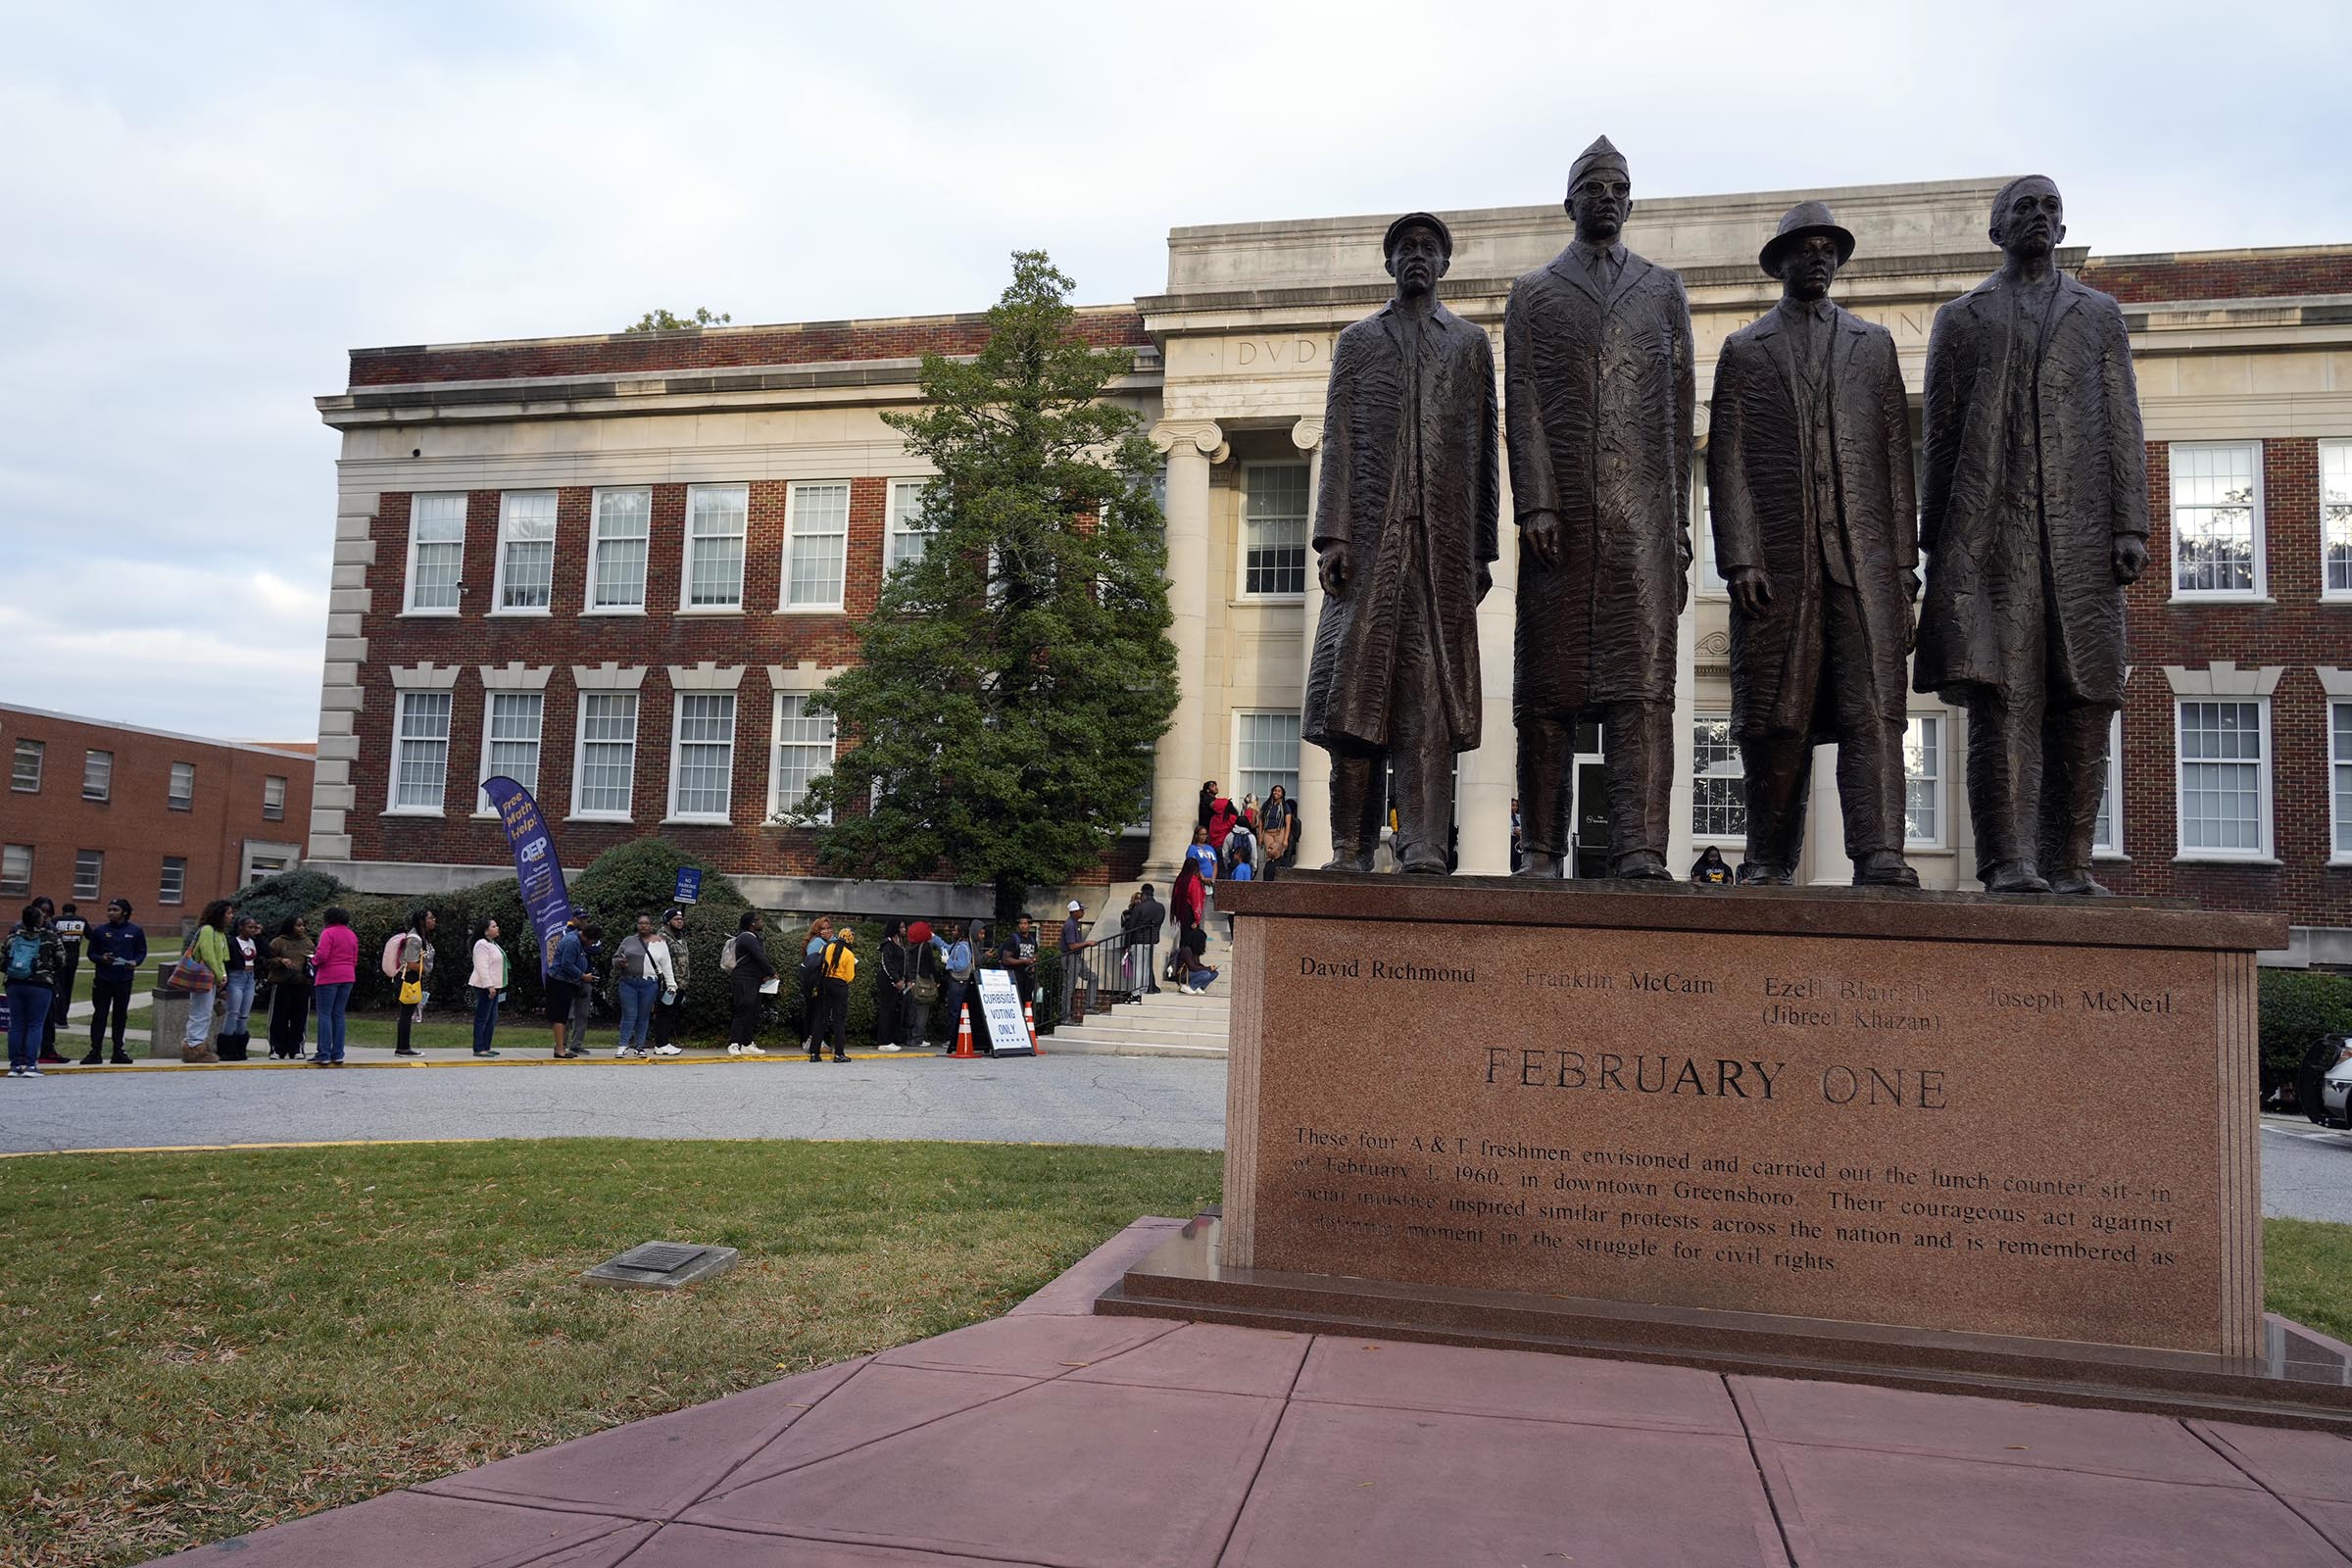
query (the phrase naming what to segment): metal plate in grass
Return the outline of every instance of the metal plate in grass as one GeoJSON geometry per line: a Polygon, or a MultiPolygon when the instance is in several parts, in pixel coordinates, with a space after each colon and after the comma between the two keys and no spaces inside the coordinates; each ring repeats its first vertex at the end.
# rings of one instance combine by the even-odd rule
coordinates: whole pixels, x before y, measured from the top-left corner
{"type": "Polygon", "coordinates": [[[663,1242],[646,1243],[582,1273],[583,1283],[627,1288],[677,1289],[723,1272],[735,1265],[741,1255],[737,1249],[663,1242]]]}

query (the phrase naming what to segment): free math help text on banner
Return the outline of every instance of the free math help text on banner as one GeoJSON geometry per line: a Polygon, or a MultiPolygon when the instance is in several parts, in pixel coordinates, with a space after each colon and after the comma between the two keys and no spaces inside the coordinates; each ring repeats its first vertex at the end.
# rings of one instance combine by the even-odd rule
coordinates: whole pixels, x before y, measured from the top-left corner
{"type": "Polygon", "coordinates": [[[514,858],[521,901],[537,937],[541,975],[545,975],[556,946],[572,914],[560,860],[542,813],[530,792],[509,776],[499,775],[486,779],[481,787],[498,814],[514,858]]]}

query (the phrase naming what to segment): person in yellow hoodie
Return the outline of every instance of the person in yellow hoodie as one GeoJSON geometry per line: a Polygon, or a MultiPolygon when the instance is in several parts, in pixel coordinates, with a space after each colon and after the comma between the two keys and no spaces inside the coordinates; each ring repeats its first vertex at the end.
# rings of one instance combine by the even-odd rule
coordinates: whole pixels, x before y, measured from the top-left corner
{"type": "Polygon", "coordinates": [[[850,990],[857,971],[854,927],[844,924],[821,953],[819,1022],[809,1041],[809,1060],[822,1060],[826,1035],[830,1034],[832,1060],[848,1062],[845,1046],[850,990]]]}

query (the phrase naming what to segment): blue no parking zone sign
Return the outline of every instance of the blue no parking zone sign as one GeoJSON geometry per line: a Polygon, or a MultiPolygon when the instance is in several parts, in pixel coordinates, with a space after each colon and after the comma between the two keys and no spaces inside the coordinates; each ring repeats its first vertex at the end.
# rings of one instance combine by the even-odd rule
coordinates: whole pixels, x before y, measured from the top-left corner
{"type": "Polygon", "coordinates": [[[673,898],[676,904],[690,906],[699,903],[699,896],[703,878],[703,870],[695,867],[681,867],[677,870],[673,898]]]}

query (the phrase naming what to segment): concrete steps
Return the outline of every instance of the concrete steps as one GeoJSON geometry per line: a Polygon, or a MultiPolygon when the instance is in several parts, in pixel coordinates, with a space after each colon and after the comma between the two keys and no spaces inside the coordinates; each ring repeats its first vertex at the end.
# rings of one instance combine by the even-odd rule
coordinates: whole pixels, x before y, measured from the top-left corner
{"type": "Polygon", "coordinates": [[[1230,1032],[1230,1005],[1226,997],[1216,991],[1205,997],[1180,996],[1171,985],[1157,995],[1101,1012],[1090,1012],[1083,1023],[1066,1023],[1044,1041],[1048,1053],[1178,1056],[1222,1060],[1227,1056],[1230,1032]]]}

